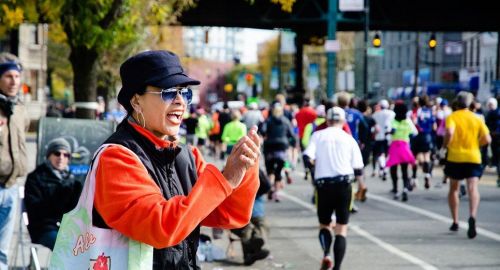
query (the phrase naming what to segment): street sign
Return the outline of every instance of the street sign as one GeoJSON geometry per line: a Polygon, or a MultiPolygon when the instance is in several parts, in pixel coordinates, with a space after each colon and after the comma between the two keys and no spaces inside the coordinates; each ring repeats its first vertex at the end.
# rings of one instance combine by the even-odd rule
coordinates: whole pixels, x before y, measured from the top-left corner
{"type": "Polygon", "coordinates": [[[340,49],[340,42],[337,40],[326,40],[324,46],[326,52],[338,52],[340,49]]]}
{"type": "Polygon", "coordinates": [[[368,48],[367,54],[369,55],[367,56],[375,56],[380,57],[384,55],[384,49],[382,48],[368,48]]]}
{"type": "Polygon", "coordinates": [[[342,12],[350,12],[363,11],[364,9],[364,0],[340,0],[339,3],[339,10],[342,12]]]}

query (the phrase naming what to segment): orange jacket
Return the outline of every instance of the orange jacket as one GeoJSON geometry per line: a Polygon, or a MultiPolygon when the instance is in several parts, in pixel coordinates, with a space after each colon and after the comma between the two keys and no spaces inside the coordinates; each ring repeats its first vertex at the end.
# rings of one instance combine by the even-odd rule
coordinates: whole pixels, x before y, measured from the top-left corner
{"type": "MultiPolygon", "coordinates": [[[[166,201],[160,190],[139,159],[123,146],[119,145],[112,145],[104,150],[100,158],[96,173],[96,183],[94,205],[97,210],[107,225],[134,240],[148,244],[156,248],[164,248],[176,245],[186,238],[198,225],[226,228],[239,228],[245,226],[249,222],[256,193],[259,185],[258,176],[258,164],[248,169],[239,187],[232,189],[228,182],[217,168],[213,165],[206,163],[197,148],[191,148],[195,159],[198,178],[190,193],[186,196],[177,195],[166,201]]],[[[157,138],[150,132],[137,125],[132,124],[136,130],[153,142],[158,147],[167,147],[170,143],[157,138]]]]}

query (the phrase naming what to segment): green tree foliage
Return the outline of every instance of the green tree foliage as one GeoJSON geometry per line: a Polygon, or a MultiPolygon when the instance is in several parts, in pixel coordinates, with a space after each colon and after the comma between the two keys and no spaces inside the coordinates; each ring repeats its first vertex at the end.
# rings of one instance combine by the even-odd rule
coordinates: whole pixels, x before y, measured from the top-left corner
{"type": "MultiPolygon", "coordinates": [[[[145,31],[145,26],[172,23],[178,15],[187,8],[194,6],[195,0],[149,0],[145,1],[135,0],[5,0],[0,6],[1,35],[2,27],[4,32],[17,27],[23,22],[44,23],[57,24],[61,25],[65,36],[64,40],[69,47],[69,59],[73,72],[73,88],[76,102],[87,102],[96,100],[97,81],[99,68],[99,61],[104,60],[111,62],[120,62],[126,56],[124,52],[130,52],[145,31]]],[[[77,110],[77,117],[93,118],[93,110],[77,110]]]]}

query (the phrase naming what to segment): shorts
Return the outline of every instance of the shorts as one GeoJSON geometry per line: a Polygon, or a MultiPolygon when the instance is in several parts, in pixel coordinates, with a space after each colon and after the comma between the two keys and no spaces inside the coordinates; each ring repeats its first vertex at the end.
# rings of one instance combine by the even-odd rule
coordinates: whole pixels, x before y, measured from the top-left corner
{"type": "Polygon", "coordinates": [[[283,169],[285,162],[284,160],[275,158],[271,158],[273,159],[266,160],[266,170],[268,175],[269,175],[273,174],[275,177],[275,182],[280,182],[282,179],[281,172],[283,169]]]}
{"type": "Polygon", "coordinates": [[[213,142],[221,142],[221,134],[212,134],[214,135],[209,135],[209,140],[213,142]]]}
{"type": "Polygon", "coordinates": [[[373,149],[374,157],[377,157],[383,154],[387,155],[388,151],[388,141],[386,140],[377,140],[379,141],[375,141],[374,144],[373,149]]]}
{"type": "Polygon", "coordinates": [[[481,177],[483,172],[483,167],[481,164],[469,163],[458,163],[454,162],[446,161],[444,172],[446,176],[450,177],[452,179],[456,180],[460,180],[473,177],[481,177]]]}
{"type": "Polygon", "coordinates": [[[204,146],[206,143],[206,139],[204,138],[198,138],[197,145],[200,146],[204,146]]]}
{"type": "Polygon", "coordinates": [[[336,222],[339,224],[348,224],[350,212],[349,210],[351,201],[352,193],[352,188],[350,183],[346,182],[335,182],[326,184],[316,187],[317,191],[317,214],[320,224],[329,225],[332,221],[331,215],[335,212],[336,218],[336,222]]]}
{"type": "Polygon", "coordinates": [[[430,152],[434,147],[433,139],[431,134],[421,133],[419,133],[414,139],[411,143],[412,143],[412,152],[417,153],[423,153],[430,152]]]}

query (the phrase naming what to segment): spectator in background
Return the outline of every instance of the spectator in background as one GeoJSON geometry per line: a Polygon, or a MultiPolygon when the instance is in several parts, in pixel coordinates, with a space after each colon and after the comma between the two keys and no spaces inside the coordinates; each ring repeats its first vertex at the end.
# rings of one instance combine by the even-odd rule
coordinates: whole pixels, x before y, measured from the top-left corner
{"type": "Polygon", "coordinates": [[[265,172],[261,169],[259,169],[259,180],[260,184],[257,192],[252,211],[252,215],[250,223],[243,228],[230,230],[230,231],[240,237],[243,253],[245,265],[251,265],[256,261],[266,258],[270,254],[269,250],[262,248],[265,244],[267,236],[267,230],[268,230],[265,219],[265,208],[264,195],[271,190],[271,185],[265,172]]]}
{"type": "Polygon", "coordinates": [[[59,228],[63,215],[73,209],[77,203],[82,189],[82,185],[69,170],[69,164],[71,156],[71,148],[69,142],[62,138],[58,138],[49,142],[46,154],[46,160],[28,175],[25,187],[25,203],[29,220],[28,229],[33,243],[40,244],[47,247],[52,250],[54,246],[59,228]]]}
{"type": "Polygon", "coordinates": [[[19,92],[21,84],[21,74],[22,68],[17,57],[8,53],[1,53],[0,56],[0,270],[7,270],[9,254],[9,248],[14,229],[17,206],[17,196],[18,192],[17,179],[26,174],[27,155],[25,141],[25,133],[28,129],[29,125],[29,119],[24,105],[19,100],[19,92]]]}

